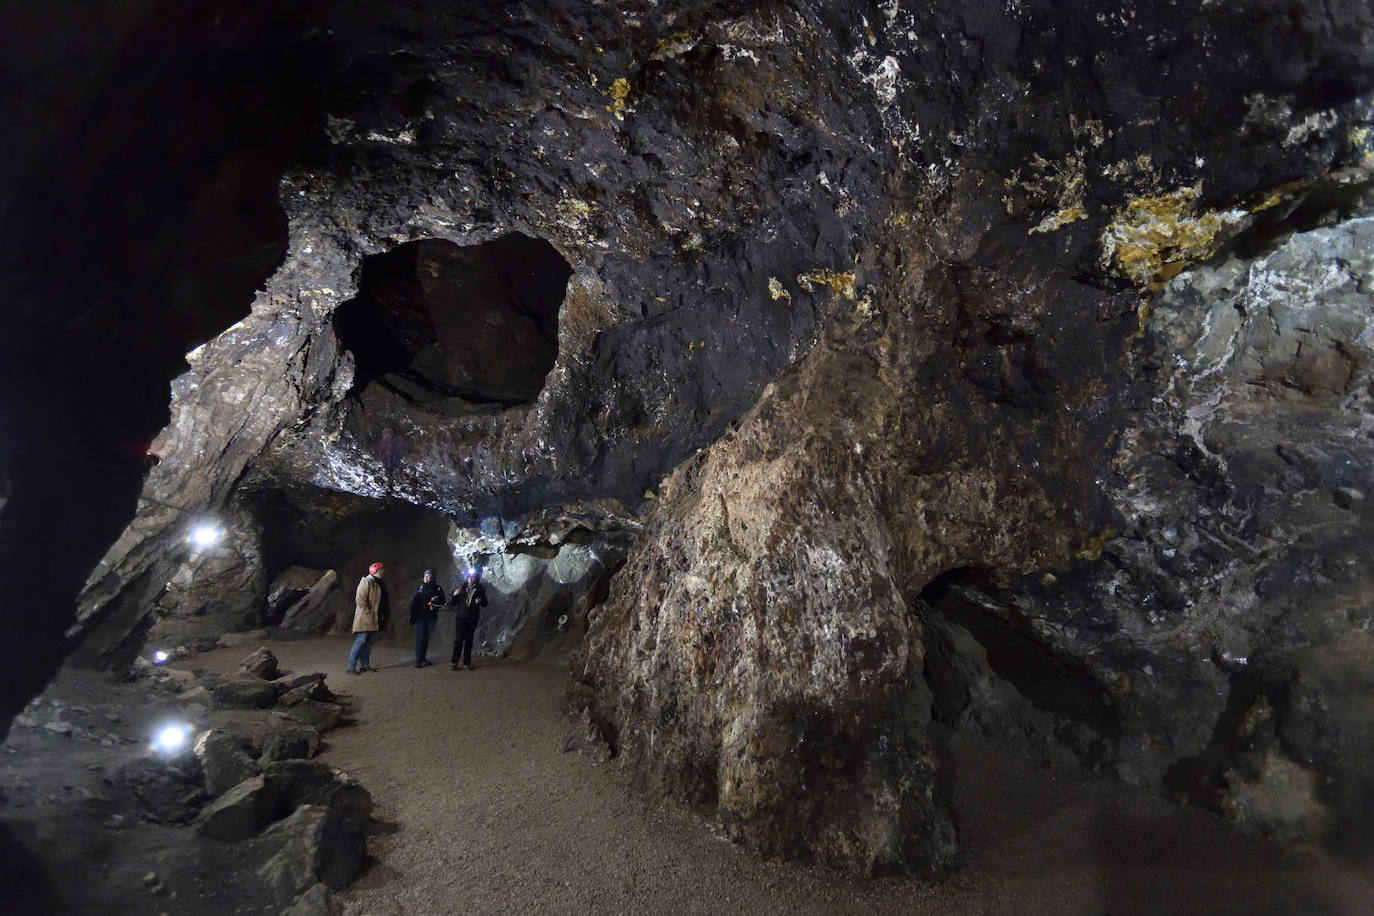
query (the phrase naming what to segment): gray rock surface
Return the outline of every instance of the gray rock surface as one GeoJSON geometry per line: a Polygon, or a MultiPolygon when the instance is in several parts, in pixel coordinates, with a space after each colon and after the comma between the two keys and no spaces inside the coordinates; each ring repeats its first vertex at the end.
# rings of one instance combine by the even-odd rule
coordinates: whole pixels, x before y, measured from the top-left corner
{"type": "Polygon", "coordinates": [[[244,751],[245,739],[225,729],[211,729],[198,737],[194,746],[194,752],[199,759],[207,793],[213,797],[219,796],[258,773],[259,769],[255,761],[244,751]]]}
{"type": "Polygon", "coordinates": [[[285,907],[317,883],[337,891],[348,884],[358,872],[366,846],[366,840],[358,826],[331,809],[306,804],[269,828],[259,842],[264,846],[275,846],[279,849],[257,872],[279,905],[285,907]]]}
{"type": "Polygon", "coordinates": [[[230,842],[244,840],[256,835],[259,830],[274,819],[279,801],[278,786],[259,774],[249,778],[226,792],[204,809],[197,823],[197,834],[210,839],[230,842]]]}
{"type": "Polygon", "coordinates": [[[350,611],[349,595],[344,594],[336,570],[328,570],[303,594],[285,609],[281,625],[285,629],[320,631],[329,631],[340,614],[350,611]]]}
{"type": "Polygon", "coordinates": [[[266,680],[275,680],[279,675],[277,658],[265,647],[260,647],[240,663],[239,669],[242,673],[266,680]]]}

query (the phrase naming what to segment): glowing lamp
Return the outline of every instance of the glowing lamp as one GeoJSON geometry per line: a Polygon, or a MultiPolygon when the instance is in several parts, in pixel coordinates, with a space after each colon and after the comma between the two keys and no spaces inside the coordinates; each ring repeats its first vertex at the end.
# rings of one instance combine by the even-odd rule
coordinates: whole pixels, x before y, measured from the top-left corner
{"type": "Polygon", "coordinates": [[[198,548],[209,548],[216,544],[224,535],[224,529],[211,525],[200,525],[191,532],[190,539],[198,548]]]}
{"type": "Polygon", "coordinates": [[[476,569],[473,567],[468,567],[466,571],[466,575],[471,576],[476,575],[476,569]]]}
{"type": "Polygon", "coordinates": [[[164,650],[156,650],[153,655],[154,661],[158,664],[163,664],[168,660],[170,656],[168,652],[164,650]]]}
{"type": "Polygon", "coordinates": [[[176,723],[164,726],[157,732],[152,745],[152,750],[167,756],[174,755],[187,746],[193,728],[187,723],[176,723]]]}

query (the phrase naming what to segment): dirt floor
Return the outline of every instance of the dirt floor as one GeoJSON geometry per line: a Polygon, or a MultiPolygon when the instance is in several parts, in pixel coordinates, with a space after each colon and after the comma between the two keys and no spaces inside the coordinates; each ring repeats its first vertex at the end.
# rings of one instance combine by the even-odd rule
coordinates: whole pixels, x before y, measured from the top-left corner
{"type": "MultiPolygon", "coordinates": [[[[1049,768],[976,736],[950,735],[965,868],[940,885],[907,879],[855,880],[794,863],[754,860],[704,822],[674,806],[641,799],[613,767],[559,748],[574,725],[560,710],[568,672],[559,666],[479,659],[475,671],[451,672],[446,662],[415,670],[410,648],[378,646],[372,656],[379,671],[354,677],[344,673],[348,637],[317,637],[266,642],[286,670],[326,672],[331,689],[347,695],[351,719],[327,735],[322,760],[353,775],[371,791],[376,806],[365,870],[340,897],[346,916],[457,913],[637,913],[1226,914],[1374,914],[1374,869],[1317,854],[1280,851],[1236,834],[1210,816],[1113,783],[1049,768]]],[[[14,728],[0,761],[0,913],[201,914],[262,913],[261,902],[202,866],[188,828],[133,823],[101,802],[100,778],[122,761],[147,752],[143,737],[163,715],[158,698],[103,675],[67,673],[46,692],[40,719],[75,721],[75,735],[33,725],[14,728]]],[[[257,644],[200,655],[179,666],[232,672],[257,644]]]]}
{"type": "MultiPolygon", "coordinates": [[[[712,913],[1045,913],[1068,914],[1199,913],[1369,914],[1374,911],[1374,873],[1321,855],[1284,854],[1236,834],[1210,816],[1110,782],[1059,772],[973,736],[952,736],[951,751],[957,770],[957,801],[966,868],[943,885],[904,879],[853,880],[794,863],[755,861],[704,822],[670,805],[649,803],[626,790],[621,773],[560,747],[573,724],[559,711],[568,673],[560,667],[479,659],[475,671],[452,672],[445,663],[415,670],[410,648],[378,646],[372,658],[379,671],[352,678],[343,672],[349,639],[334,637],[271,644],[284,666],[296,671],[326,671],[331,688],[353,695],[355,724],[330,733],[323,759],[353,775],[372,791],[379,828],[369,839],[370,866],[342,896],[349,916],[473,912],[712,913]]],[[[198,661],[229,671],[247,652],[220,650],[198,661]]]]}

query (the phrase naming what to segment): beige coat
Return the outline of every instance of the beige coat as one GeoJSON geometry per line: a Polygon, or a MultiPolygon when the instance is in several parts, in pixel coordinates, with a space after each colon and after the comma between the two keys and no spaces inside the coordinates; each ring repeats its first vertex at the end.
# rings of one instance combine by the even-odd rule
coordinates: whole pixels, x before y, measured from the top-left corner
{"type": "Polygon", "coordinates": [[[353,633],[377,631],[380,629],[378,611],[382,595],[382,587],[379,581],[372,576],[363,576],[358,585],[355,597],[355,615],[352,628],[353,633]]]}

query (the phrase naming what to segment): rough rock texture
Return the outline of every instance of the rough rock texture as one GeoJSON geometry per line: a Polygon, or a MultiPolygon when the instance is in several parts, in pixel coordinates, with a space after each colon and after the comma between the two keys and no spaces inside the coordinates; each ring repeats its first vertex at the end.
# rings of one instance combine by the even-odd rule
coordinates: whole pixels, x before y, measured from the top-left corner
{"type": "Polygon", "coordinates": [[[256,872],[279,905],[284,907],[315,884],[320,883],[333,890],[339,890],[348,884],[359,871],[367,843],[359,826],[329,808],[307,805],[299,808],[289,816],[268,828],[259,842],[263,846],[277,845],[280,849],[256,872]]]}
{"type": "Polygon", "coordinates": [[[346,603],[343,599],[339,576],[335,570],[328,570],[306,591],[285,607],[281,620],[281,626],[286,629],[329,631],[336,621],[346,603]]]}
{"type": "Polygon", "coordinates": [[[1370,834],[1363,558],[1368,532],[1368,238],[1374,14],[1359,0],[1181,5],[970,2],[929,4],[786,2],[741,9],[697,0],[540,5],[423,2],[352,7],[246,5],[234,29],[196,8],[142,31],[136,12],[112,17],[123,54],[96,48],[77,74],[103,87],[82,119],[78,91],[50,91],[54,112],[21,137],[0,206],[33,233],[5,254],[18,358],[0,369],[7,423],[25,431],[0,453],[0,546],[52,592],[16,595],[15,608],[56,608],[16,679],[30,695],[70,645],[86,663],[125,663],[150,632],[182,644],[266,619],[268,581],[295,564],[339,571],[334,629],[347,628],[352,585],[375,558],[392,567],[392,641],[409,639],[400,605],[428,567],[448,586],[472,559],[519,590],[494,601],[485,640],[524,654],[575,647],[550,621],[592,619],[574,672],[588,722],[646,784],[691,800],[755,850],[812,857],[852,871],[946,872],[958,854],[932,718],[983,727],[1132,780],[1171,788],[1276,834],[1364,843],[1370,834]],[[174,145],[190,162],[164,161],[100,196],[133,145],[116,104],[132,101],[215,123],[174,145]],[[140,218],[85,271],[56,269],[75,202],[98,198],[140,218]],[[166,33],[184,39],[187,101],[138,63],[166,33]],[[177,261],[167,252],[221,200],[250,200],[177,261]],[[603,610],[599,574],[563,589],[569,543],[616,572],[603,610]],[[55,191],[40,165],[62,143],[93,160],[55,191]],[[251,75],[270,101],[256,114],[211,78],[251,75]],[[194,553],[187,528],[209,518],[232,530],[220,548],[194,553]],[[60,373],[29,353],[71,339],[60,373]],[[47,384],[63,411],[19,395],[47,384]],[[84,474],[65,474],[52,453],[71,454],[84,474]],[[122,313],[136,329],[108,343],[122,313]],[[78,534],[74,506],[97,520],[78,534]]]}

